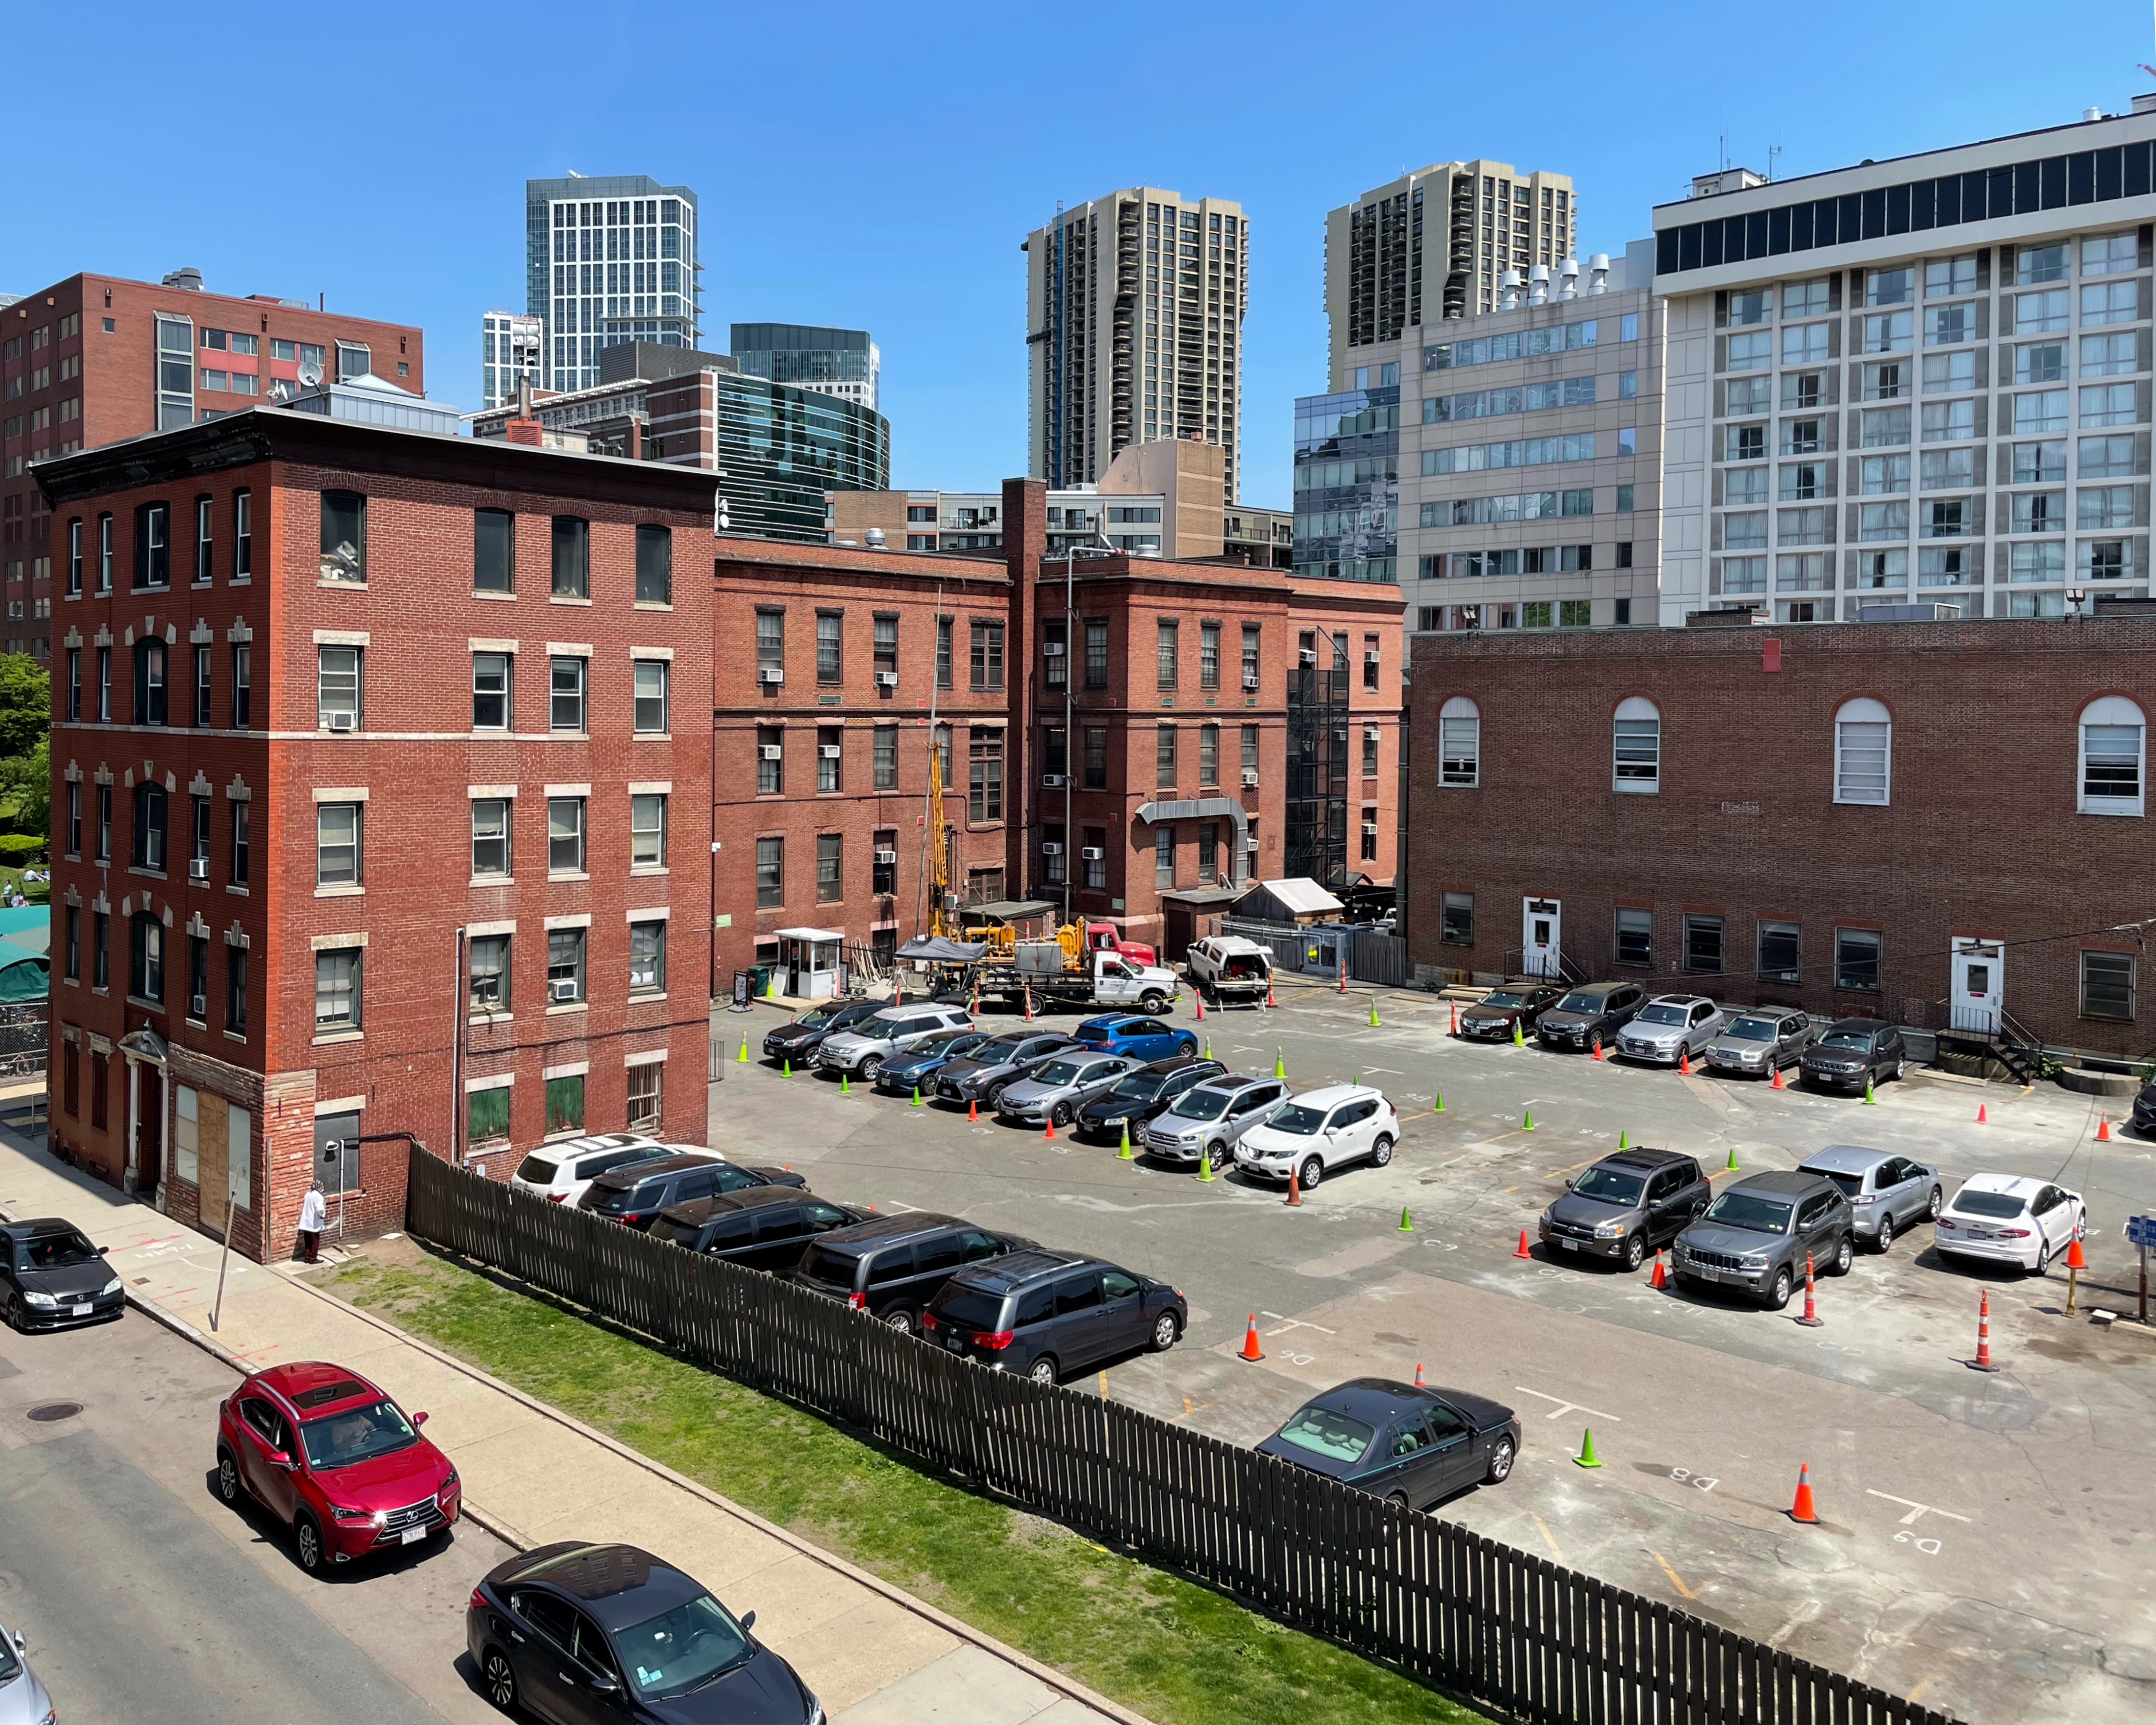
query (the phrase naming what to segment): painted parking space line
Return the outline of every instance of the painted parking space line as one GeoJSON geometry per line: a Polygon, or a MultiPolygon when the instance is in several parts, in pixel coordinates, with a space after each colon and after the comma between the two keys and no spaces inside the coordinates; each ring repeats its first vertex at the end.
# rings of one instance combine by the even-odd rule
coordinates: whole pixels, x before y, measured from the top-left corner
{"type": "Polygon", "coordinates": [[[1673,1587],[1688,1601],[1696,1600],[1698,1595],[1685,1584],[1666,1558],[1660,1552],[1649,1548],[1649,1555],[1654,1558],[1673,1587]]]}
{"type": "Polygon", "coordinates": [[[1554,1420],[1570,1411],[1579,1411],[1590,1414],[1596,1419],[1612,1423],[1622,1423],[1620,1417],[1524,1386],[1515,1385],[1516,1392],[1530,1395],[1557,1404],[1545,1417],[1554,1420]]]}
{"type": "Polygon", "coordinates": [[[1265,1332],[1269,1336],[1284,1334],[1294,1329],[1307,1327],[1329,1336],[1337,1335],[1336,1331],[1260,1308],[1260,1315],[1279,1321],[1279,1327],[1265,1332]]]}
{"type": "Polygon", "coordinates": [[[1866,1487],[1866,1495],[1904,1506],[1908,1512],[1899,1518],[1899,1524],[1904,1526],[1914,1525],[1927,1514],[1940,1515],[1967,1525],[1971,1518],[1948,1511],[1866,1487]]]}
{"type": "Polygon", "coordinates": [[[1550,1549],[1556,1561],[1560,1564],[1564,1564],[1567,1561],[1561,1548],[1554,1538],[1547,1524],[1538,1514],[1530,1511],[1529,1516],[1550,1549]]]}

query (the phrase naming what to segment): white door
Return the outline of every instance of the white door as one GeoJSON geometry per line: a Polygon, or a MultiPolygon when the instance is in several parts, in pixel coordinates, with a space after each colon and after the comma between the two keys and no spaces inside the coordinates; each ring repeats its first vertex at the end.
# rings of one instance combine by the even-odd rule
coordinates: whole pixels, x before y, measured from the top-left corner
{"type": "Polygon", "coordinates": [[[1555,899],[1529,897],[1523,899],[1522,969],[1527,975],[1554,978],[1559,975],[1561,901],[1555,899]]]}
{"type": "Polygon", "coordinates": [[[1949,1004],[1950,1029],[1987,1035],[1998,1034],[2003,1007],[2003,944],[1958,936],[1953,940],[1951,988],[1949,1004]]]}

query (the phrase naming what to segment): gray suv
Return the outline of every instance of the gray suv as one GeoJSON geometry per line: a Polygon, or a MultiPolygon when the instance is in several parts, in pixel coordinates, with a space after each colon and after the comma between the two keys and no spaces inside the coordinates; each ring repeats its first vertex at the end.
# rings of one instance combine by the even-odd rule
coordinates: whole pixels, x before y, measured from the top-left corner
{"type": "Polygon", "coordinates": [[[1610,982],[1584,985],[1571,990],[1553,1007],[1545,1010],[1537,1024],[1537,1038],[1544,1047],[1587,1051],[1598,1040],[1606,1047],[1614,1042],[1618,1034],[1639,1009],[1645,998],[1645,987],[1636,983],[1610,982]]]}
{"type": "Polygon", "coordinates": [[[1697,996],[1666,995],[1657,997],[1642,1008],[1619,1033],[1613,1052],[1623,1059],[1676,1066],[1684,1056],[1700,1056],[1721,1031],[1726,1017],[1713,1001],[1697,996]]]}
{"type": "Polygon", "coordinates": [[[1148,1124],[1142,1138],[1145,1151],[1168,1161],[1195,1165],[1202,1156],[1216,1170],[1222,1167],[1245,1132],[1265,1117],[1290,1093],[1285,1082],[1270,1079],[1227,1074],[1188,1091],[1148,1124]]]}
{"type": "Polygon", "coordinates": [[[1691,1289],[1703,1284],[1737,1287],[1779,1311],[1804,1277],[1808,1255],[1821,1274],[1845,1275],[1854,1258],[1854,1210],[1841,1188],[1822,1174],[1776,1171],[1744,1178],[1717,1194],[1703,1215],[1678,1235],[1672,1258],[1678,1284],[1691,1289]]]}
{"type": "Polygon", "coordinates": [[[1539,1239],[1553,1257],[1575,1255],[1616,1260],[1628,1270],[1637,1271],[1649,1252],[1658,1250],[1703,1212],[1712,1195],[1711,1185],[1693,1157],[1663,1149],[1640,1147],[1620,1152],[1597,1163],[1568,1186],[1568,1193],[1542,1213],[1539,1239]]]}
{"type": "Polygon", "coordinates": [[[1856,1237],[1881,1253],[1888,1250],[1899,1230],[1924,1222],[1935,1221],[1944,1206],[1940,1173],[1937,1168],[1879,1150],[1846,1145],[1831,1145],[1807,1158],[1799,1171],[1823,1176],[1840,1188],[1851,1204],[1856,1237]]]}
{"type": "Polygon", "coordinates": [[[898,1005],[887,1008],[827,1037],[812,1057],[815,1066],[860,1076],[873,1084],[886,1062],[932,1036],[972,1029],[971,1019],[962,1007],[925,1004],[916,1006],[898,1005]]]}
{"type": "Polygon", "coordinates": [[[1715,1070],[1767,1077],[1799,1061],[1819,1034],[1808,1014],[1799,1009],[1779,1006],[1761,1006],[1738,1010],[1706,1050],[1707,1064],[1715,1070]]]}
{"type": "Polygon", "coordinates": [[[998,1117],[1024,1124],[1038,1125],[1050,1120],[1058,1127],[1069,1125],[1080,1107],[1111,1087],[1141,1064],[1136,1059],[1082,1049],[1070,1049],[1052,1057],[1004,1090],[996,1105],[998,1117]]]}

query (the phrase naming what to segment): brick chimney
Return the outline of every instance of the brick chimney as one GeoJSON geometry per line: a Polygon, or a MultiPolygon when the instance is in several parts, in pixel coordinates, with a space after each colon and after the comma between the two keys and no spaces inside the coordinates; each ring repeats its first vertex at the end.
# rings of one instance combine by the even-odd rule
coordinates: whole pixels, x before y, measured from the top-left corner
{"type": "Polygon", "coordinates": [[[542,427],[531,415],[531,384],[527,372],[518,378],[515,415],[505,424],[504,435],[506,441],[536,447],[543,446],[542,427]]]}

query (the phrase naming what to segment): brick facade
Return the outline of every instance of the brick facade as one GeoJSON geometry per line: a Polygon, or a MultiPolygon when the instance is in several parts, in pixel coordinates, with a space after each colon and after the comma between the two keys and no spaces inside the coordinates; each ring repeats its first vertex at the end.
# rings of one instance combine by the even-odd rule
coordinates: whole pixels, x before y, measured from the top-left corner
{"type": "Polygon", "coordinates": [[[1545,635],[1422,637],[1414,642],[1408,938],[1416,966],[1496,974],[1520,963],[1527,898],[1558,901],[1563,952],[1589,975],[1635,975],[1732,1003],[1779,1002],[1828,1015],[1885,1015],[1924,1028],[1950,1028],[1955,939],[1999,942],[2005,1009],[2046,1043],[2118,1055],[2146,1053],[2153,1039],[2136,1019],[2092,1014],[2083,1000],[2083,952],[2138,955],[2135,922],[2151,916],[2146,819],[2082,811],[2082,726],[2091,701],[2113,696],[2156,711],[2156,618],[2113,616],[2077,620],[1677,629],[1545,635]],[[1852,700],[1879,703],[1892,729],[1886,801],[1857,801],[1856,737],[1837,777],[1837,716],[1852,700]],[[1658,788],[1650,795],[1614,790],[1612,729],[1620,703],[1636,696],[1660,714],[1658,788]],[[1473,786],[1443,784],[1440,715],[1449,701],[1471,701],[1479,718],[1479,762],[1473,786]],[[1799,932],[1794,982],[1759,976],[1763,924],[1799,932]],[[1877,986],[1840,987],[1863,973],[1838,962],[1839,931],[1879,937],[1877,986]],[[1645,966],[1617,966],[1619,910],[1650,937],[1645,966]],[[1472,896],[1471,938],[1442,938],[1445,893],[1472,896]],[[1721,970],[1691,968],[1718,918],[1721,970]],[[1687,918],[1700,919],[1699,949],[1688,939],[1687,918]]]}

